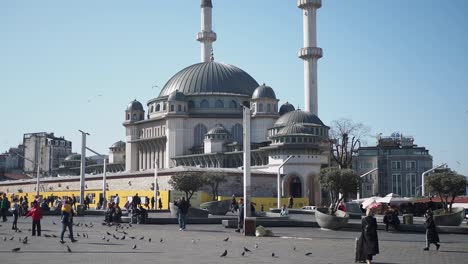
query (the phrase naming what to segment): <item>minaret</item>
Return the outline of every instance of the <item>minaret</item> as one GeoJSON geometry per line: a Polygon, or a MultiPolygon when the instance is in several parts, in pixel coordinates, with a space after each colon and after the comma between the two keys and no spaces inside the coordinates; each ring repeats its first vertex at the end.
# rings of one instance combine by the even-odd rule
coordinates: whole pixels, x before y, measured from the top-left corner
{"type": "Polygon", "coordinates": [[[201,42],[201,62],[211,62],[210,57],[212,53],[212,42],[216,41],[216,33],[212,31],[212,0],[201,0],[201,32],[197,33],[197,41],[201,42]]]}
{"type": "Polygon", "coordinates": [[[304,93],[305,101],[304,110],[309,111],[318,116],[317,82],[317,60],[322,57],[322,49],[317,47],[316,28],[316,10],[321,7],[321,0],[298,0],[297,3],[298,7],[303,10],[303,24],[304,46],[298,53],[299,58],[304,59],[304,93]]]}

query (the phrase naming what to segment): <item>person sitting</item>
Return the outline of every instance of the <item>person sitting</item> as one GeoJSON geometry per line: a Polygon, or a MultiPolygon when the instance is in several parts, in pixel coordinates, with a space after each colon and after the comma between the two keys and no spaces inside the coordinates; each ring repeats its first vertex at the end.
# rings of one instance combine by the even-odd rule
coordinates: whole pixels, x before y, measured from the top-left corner
{"type": "Polygon", "coordinates": [[[120,223],[121,222],[122,212],[121,208],[117,205],[115,205],[114,208],[114,214],[113,221],[117,223],[120,223]]]}
{"type": "Polygon", "coordinates": [[[287,205],[283,205],[282,209],[280,213],[280,216],[287,216],[288,214],[288,210],[286,206],[287,205]]]}
{"type": "Polygon", "coordinates": [[[384,216],[383,221],[385,224],[386,225],[385,229],[388,233],[389,226],[393,226],[395,230],[399,230],[399,227],[400,221],[398,217],[398,212],[397,214],[396,210],[391,209],[387,211],[386,212],[384,216]]]}
{"type": "Polygon", "coordinates": [[[137,219],[137,223],[140,224],[145,224],[147,220],[148,216],[148,213],[146,209],[140,203],[139,207],[137,219]]]}
{"type": "Polygon", "coordinates": [[[108,203],[108,208],[105,214],[105,221],[108,225],[113,222],[114,218],[114,212],[115,214],[114,205],[113,203],[108,203]]]}

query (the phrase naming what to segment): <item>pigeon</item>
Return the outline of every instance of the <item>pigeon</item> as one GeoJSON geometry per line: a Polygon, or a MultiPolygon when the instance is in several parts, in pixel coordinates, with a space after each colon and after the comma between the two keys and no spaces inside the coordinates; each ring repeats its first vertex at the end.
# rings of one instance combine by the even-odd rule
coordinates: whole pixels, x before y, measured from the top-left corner
{"type": "Polygon", "coordinates": [[[308,256],[313,254],[311,252],[307,252],[306,254],[305,252],[305,256],[308,256]]]}
{"type": "Polygon", "coordinates": [[[293,249],[293,251],[296,251],[296,246],[294,246],[293,249]]]}
{"type": "Polygon", "coordinates": [[[28,240],[28,237],[25,237],[22,241],[23,244],[27,244],[28,240]]]}
{"type": "Polygon", "coordinates": [[[119,238],[113,234],[112,236],[116,239],[118,240],[119,238]]]}
{"type": "Polygon", "coordinates": [[[123,231],[122,233],[126,235],[129,234],[127,232],[123,231]]]}
{"type": "Polygon", "coordinates": [[[44,234],[44,237],[48,238],[52,237],[50,235],[46,234],[44,234]]]}
{"type": "Polygon", "coordinates": [[[275,253],[273,251],[272,256],[273,257],[275,257],[275,253]]]}
{"type": "Polygon", "coordinates": [[[149,237],[148,242],[151,242],[152,239],[150,238],[149,237]]]}
{"type": "Polygon", "coordinates": [[[108,243],[110,239],[107,239],[107,241],[108,243]]]}
{"type": "Polygon", "coordinates": [[[19,248],[14,248],[13,247],[12,252],[16,252],[20,251],[21,248],[17,247],[19,248]]]}
{"type": "Polygon", "coordinates": [[[70,254],[72,251],[68,245],[66,246],[67,248],[67,250],[70,254]]]}
{"type": "Polygon", "coordinates": [[[14,237],[13,235],[10,239],[11,242],[14,238],[14,237]]]}
{"type": "Polygon", "coordinates": [[[135,237],[133,236],[131,236],[128,238],[135,239],[135,237]]]}
{"type": "Polygon", "coordinates": [[[85,227],[89,227],[87,226],[89,225],[85,224],[84,223],[85,227]]]}
{"type": "Polygon", "coordinates": [[[20,229],[16,229],[17,231],[17,232],[21,233],[22,231],[20,229]]]}
{"type": "Polygon", "coordinates": [[[225,237],[227,238],[223,239],[224,242],[227,242],[229,239],[229,237],[225,237]]]}
{"type": "Polygon", "coordinates": [[[135,243],[132,248],[132,249],[136,249],[137,247],[135,243]]]}
{"type": "Polygon", "coordinates": [[[4,236],[3,241],[6,241],[6,237],[5,238],[4,236]]]}
{"type": "Polygon", "coordinates": [[[129,222],[128,226],[129,224],[129,227],[133,227],[132,226],[129,222]]]}
{"type": "Polygon", "coordinates": [[[244,250],[241,254],[243,257],[245,255],[245,251],[244,250]]]}
{"type": "Polygon", "coordinates": [[[77,237],[81,237],[79,233],[77,233],[77,237]]]}
{"type": "Polygon", "coordinates": [[[227,250],[226,250],[219,256],[221,257],[225,257],[227,254],[227,250]]]}
{"type": "Polygon", "coordinates": [[[111,235],[111,233],[107,231],[107,233],[106,231],[107,235],[111,235]]]}
{"type": "Polygon", "coordinates": [[[142,240],[144,239],[144,236],[143,236],[139,239],[142,240]]]}
{"type": "Polygon", "coordinates": [[[53,225],[57,225],[56,224],[53,220],[52,223],[53,225]]]}
{"type": "Polygon", "coordinates": [[[102,240],[105,240],[106,239],[104,235],[102,238],[102,240]]]}
{"type": "Polygon", "coordinates": [[[255,248],[258,249],[259,245],[257,244],[255,244],[255,248]]]}
{"type": "Polygon", "coordinates": [[[163,238],[161,238],[160,241],[160,243],[163,243],[163,238]]]}
{"type": "Polygon", "coordinates": [[[125,235],[120,239],[123,240],[125,239],[125,235]]]}
{"type": "Polygon", "coordinates": [[[57,236],[53,234],[52,236],[55,238],[57,238],[57,236]]]}
{"type": "Polygon", "coordinates": [[[245,247],[243,248],[245,252],[250,252],[252,251],[245,247]]]}

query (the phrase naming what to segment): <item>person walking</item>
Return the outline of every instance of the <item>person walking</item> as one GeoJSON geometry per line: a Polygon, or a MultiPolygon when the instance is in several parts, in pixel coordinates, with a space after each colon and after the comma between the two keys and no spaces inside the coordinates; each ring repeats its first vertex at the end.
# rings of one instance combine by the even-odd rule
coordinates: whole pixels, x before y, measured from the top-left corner
{"type": "Polygon", "coordinates": [[[366,217],[362,219],[361,231],[361,235],[357,242],[356,251],[356,262],[358,261],[362,262],[366,261],[367,264],[371,264],[374,256],[379,253],[379,248],[377,230],[377,222],[375,218],[374,219],[375,208],[371,207],[367,207],[366,217]]]}
{"type": "Polygon", "coordinates": [[[431,209],[430,207],[426,212],[425,217],[426,238],[426,246],[423,251],[428,251],[430,247],[430,244],[435,244],[436,246],[436,250],[439,250],[440,246],[439,241],[440,243],[439,238],[435,223],[433,217],[433,213],[431,209]]]}
{"type": "Polygon", "coordinates": [[[294,202],[293,196],[291,194],[288,200],[288,208],[293,208],[294,202]]]}
{"type": "Polygon", "coordinates": [[[74,210],[76,210],[76,206],[77,200],[74,194],[72,194],[72,199],[71,197],[72,201],[72,204],[71,204],[74,210]]]}
{"type": "Polygon", "coordinates": [[[243,198],[240,198],[239,205],[238,209],[239,207],[238,222],[238,226],[235,232],[241,232],[242,229],[243,231],[244,217],[244,203],[243,198]]]}
{"type": "Polygon", "coordinates": [[[114,201],[115,205],[119,205],[120,201],[120,196],[119,198],[118,192],[114,198],[114,201]]]}
{"type": "Polygon", "coordinates": [[[43,215],[42,210],[40,207],[38,202],[36,201],[35,200],[32,204],[33,206],[29,212],[25,215],[25,219],[26,218],[30,216],[32,217],[32,236],[36,236],[36,229],[37,231],[37,235],[40,236],[41,236],[41,225],[40,220],[42,219],[43,215]]]}
{"type": "Polygon", "coordinates": [[[73,209],[68,200],[65,200],[61,210],[61,219],[62,227],[61,238],[60,243],[65,243],[64,240],[64,235],[66,231],[67,227],[69,231],[69,236],[71,240],[71,242],[75,242],[78,241],[74,239],[73,232],[73,219],[74,213],[73,209]]]}
{"type": "Polygon", "coordinates": [[[188,201],[186,201],[185,197],[180,197],[182,198],[178,200],[180,201],[175,202],[175,204],[178,208],[177,212],[178,212],[179,231],[183,231],[186,230],[186,216],[188,212],[190,205],[188,201]]]}
{"type": "Polygon", "coordinates": [[[158,206],[159,210],[162,210],[163,207],[162,202],[162,200],[160,196],[158,199],[158,206]]]}
{"type": "Polygon", "coordinates": [[[12,213],[14,218],[12,228],[12,230],[17,230],[17,224],[18,216],[20,215],[21,207],[18,203],[18,198],[14,198],[13,200],[13,204],[10,210],[11,210],[12,213]]]}
{"type": "Polygon", "coordinates": [[[7,197],[6,193],[3,193],[2,199],[0,203],[0,207],[2,218],[2,222],[6,222],[7,220],[7,213],[10,207],[10,203],[7,197]]]}
{"type": "Polygon", "coordinates": [[[155,196],[151,197],[151,209],[154,210],[155,208],[155,197],[153,197],[155,196]]]}
{"type": "Polygon", "coordinates": [[[137,192],[133,198],[132,197],[132,202],[135,206],[136,207],[137,207],[141,205],[141,199],[138,195],[138,194],[137,192]]]}

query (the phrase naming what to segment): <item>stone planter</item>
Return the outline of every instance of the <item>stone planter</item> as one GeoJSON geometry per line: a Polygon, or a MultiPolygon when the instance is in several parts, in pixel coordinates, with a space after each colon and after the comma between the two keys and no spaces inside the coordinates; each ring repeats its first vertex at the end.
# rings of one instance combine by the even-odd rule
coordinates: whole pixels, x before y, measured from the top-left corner
{"type": "Polygon", "coordinates": [[[339,210],[334,214],[336,215],[330,215],[329,212],[329,208],[317,208],[315,213],[315,217],[317,222],[320,227],[324,229],[337,230],[347,226],[349,218],[349,215],[345,212],[339,210]]]}
{"type": "Polygon", "coordinates": [[[226,215],[226,214],[230,209],[231,201],[229,200],[225,200],[221,201],[213,201],[200,204],[200,208],[208,211],[210,214],[215,215],[226,215]]]}
{"type": "MultiPolygon", "coordinates": [[[[188,211],[187,218],[208,218],[209,212],[206,210],[195,208],[190,207],[188,211]]],[[[172,217],[175,218],[177,218],[177,207],[171,202],[170,201],[169,206],[170,212],[172,217]]]]}
{"type": "Polygon", "coordinates": [[[441,209],[433,211],[433,215],[434,221],[437,226],[458,226],[463,222],[464,216],[464,208],[457,207],[453,207],[455,208],[452,208],[452,213],[445,214],[444,209],[441,209]]]}

